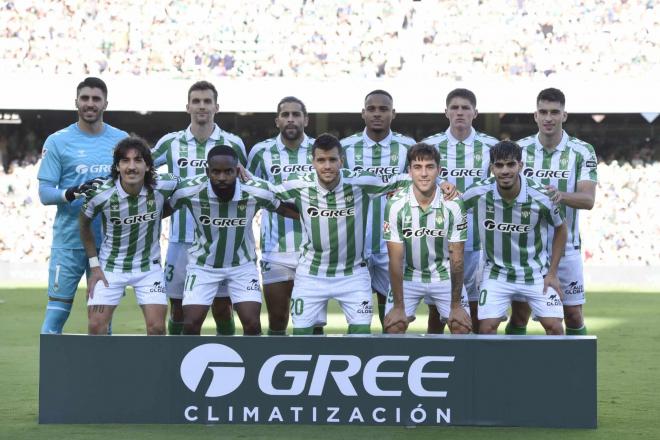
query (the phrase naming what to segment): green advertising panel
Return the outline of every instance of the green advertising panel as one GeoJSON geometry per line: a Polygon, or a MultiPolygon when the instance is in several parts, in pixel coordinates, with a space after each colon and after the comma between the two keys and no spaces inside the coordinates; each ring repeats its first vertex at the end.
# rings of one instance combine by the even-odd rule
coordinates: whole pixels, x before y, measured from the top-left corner
{"type": "Polygon", "coordinates": [[[41,335],[39,423],[60,423],[295,424],[536,426],[541,427],[595,428],[597,423],[596,392],[596,337],[427,336],[413,335],[398,336],[216,337],[180,336],[172,337],[121,336],[41,335]]]}

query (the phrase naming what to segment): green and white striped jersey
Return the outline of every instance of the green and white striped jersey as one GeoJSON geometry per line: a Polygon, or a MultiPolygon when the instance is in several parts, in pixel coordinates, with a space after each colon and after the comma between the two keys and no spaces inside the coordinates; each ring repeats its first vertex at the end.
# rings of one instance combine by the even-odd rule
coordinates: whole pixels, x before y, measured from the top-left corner
{"type": "Polygon", "coordinates": [[[178,180],[173,174],[160,174],[152,191],[145,186],[136,197],[126,193],[118,180],[108,179],[88,196],[83,203],[82,211],[85,216],[91,219],[101,214],[104,237],[101,245],[99,257],[102,269],[109,272],[144,272],[160,266],[160,240],[161,222],[164,203],[176,189],[178,180]]]}
{"type": "MultiPolygon", "coordinates": [[[[375,142],[368,137],[365,129],[364,131],[342,139],[344,167],[353,171],[368,171],[381,177],[383,182],[387,182],[392,176],[406,172],[407,149],[415,143],[414,139],[395,132],[390,131],[389,135],[380,142],[375,142]]],[[[385,206],[387,202],[386,196],[381,196],[373,199],[369,208],[365,241],[365,249],[366,255],[387,253],[387,248],[382,236],[382,228],[385,206]]]]}
{"type": "MultiPolygon", "coordinates": [[[[216,123],[214,130],[206,142],[198,142],[192,134],[190,126],[184,130],[167,134],[160,139],[152,150],[152,154],[156,168],[166,164],[169,172],[183,179],[190,178],[198,175],[205,174],[206,158],[209,150],[215,146],[222,145],[227,145],[232,147],[236,153],[242,166],[246,166],[246,151],[242,140],[237,136],[221,129],[216,123]]],[[[173,214],[171,218],[170,242],[192,243],[194,238],[194,224],[189,214],[185,209],[173,214]]]]}
{"type": "MultiPolygon", "coordinates": [[[[280,134],[277,137],[260,142],[251,149],[248,160],[248,170],[255,176],[268,181],[277,186],[287,179],[291,173],[303,173],[313,171],[311,150],[314,140],[305,135],[301,144],[296,150],[289,149],[282,142],[280,134]]],[[[284,217],[274,212],[267,211],[262,214],[261,229],[261,251],[266,252],[299,252],[304,239],[302,226],[300,221],[284,217]]]]}
{"type": "Polygon", "coordinates": [[[236,181],[235,191],[232,199],[226,202],[220,201],[215,193],[207,176],[201,175],[196,177],[182,181],[170,201],[172,208],[178,210],[183,208],[190,212],[194,222],[195,238],[189,250],[189,262],[202,267],[223,268],[236,267],[256,260],[255,245],[252,229],[252,221],[255,214],[261,208],[276,210],[280,202],[276,199],[267,182],[256,178],[247,182],[236,181]]]}
{"type": "MultiPolygon", "coordinates": [[[[463,192],[473,184],[486,178],[489,174],[490,148],[499,141],[495,138],[479,132],[472,128],[471,134],[463,141],[459,141],[451,134],[450,130],[427,137],[422,142],[435,146],[440,151],[442,170],[440,176],[455,185],[459,191],[463,192]]],[[[468,211],[467,215],[468,223],[468,238],[465,245],[465,250],[472,251],[481,249],[478,227],[472,212],[468,211]]]]}
{"type": "MultiPolygon", "coordinates": [[[[558,147],[550,153],[545,150],[539,140],[538,135],[532,135],[517,142],[522,147],[523,175],[543,185],[553,185],[561,192],[575,192],[578,181],[590,181],[597,182],[597,161],[594,149],[591,145],[569,135],[564,131],[558,147]]],[[[579,253],[581,246],[581,241],[579,231],[579,210],[560,204],[560,210],[567,223],[568,235],[565,252],[567,254],[579,253]]],[[[549,237],[553,236],[552,228],[549,232],[549,237]]]]}
{"type": "Polygon", "coordinates": [[[521,190],[517,198],[510,204],[503,200],[498,191],[496,182],[494,177],[475,183],[462,195],[466,209],[472,209],[479,226],[480,239],[483,244],[485,262],[483,276],[508,282],[526,284],[533,284],[541,282],[549,266],[547,227],[556,227],[564,222],[558,207],[553,204],[546,191],[532,180],[520,175],[521,190]]]}
{"type": "Polygon", "coordinates": [[[425,212],[420,206],[411,185],[409,188],[400,192],[388,201],[385,211],[385,220],[383,225],[384,239],[392,242],[403,243],[405,250],[405,261],[404,280],[428,283],[450,279],[448,243],[467,240],[467,223],[462,200],[444,201],[442,192],[440,188],[436,188],[435,198],[425,212]]]}
{"type": "Polygon", "coordinates": [[[393,178],[388,184],[384,183],[381,177],[368,172],[356,173],[343,168],[340,172],[340,183],[332,190],[327,190],[319,184],[316,172],[301,174],[293,174],[284,182],[273,189],[280,200],[295,203],[300,214],[305,235],[305,240],[303,244],[299,264],[297,269],[314,276],[331,277],[352,275],[356,268],[364,264],[364,239],[370,200],[408,184],[393,178]]]}

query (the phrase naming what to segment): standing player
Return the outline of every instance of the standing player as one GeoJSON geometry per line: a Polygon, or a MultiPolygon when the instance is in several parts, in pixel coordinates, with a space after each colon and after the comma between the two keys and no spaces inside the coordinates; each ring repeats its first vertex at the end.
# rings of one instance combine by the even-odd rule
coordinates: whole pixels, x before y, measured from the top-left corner
{"type": "Polygon", "coordinates": [[[434,147],[423,143],[413,145],[408,151],[407,158],[412,186],[400,192],[388,201],[385,212],[384,237],[387,242],[391,283],[391,291],[387,306],[384,327],[387,333],[398,333],[415,319],[415,311],[421,299],[428,298],[440,309],[443,318],[448,319],[451,333],[468,333],[471,328],[467,298],[463,284],[463,249],[467,234],[467,225],[462,200],[444,201],[436,182],[440,169],[440,154],[434,147]]]}
{"type": "Polygon", "coordinates": [[[172,175],[157,176],[148,145],[140,138],[131,137],[121,141],[114,150],[111,177],[94,190],[90,191],[79,215],[80,233],[92,273],[88,281],[88,334],[106,334],[113,314],[127,286],[133,286],[144,315],[148,335],[164,335],[167,300],[165,293],[159,241],[161,224],[165,202],[176,188],[178,180],[172,175]],[[100,255],[97,251],[94,234],[91,228],[92,219],[100,214],[104,232],[100,255]]]}
{"type": "MultiPolygon", "coordinates": [[[[214,121],[214,116],[219,110],[217,90],[212,83],[200,81],[193,84],[188,91],[188,102],[186,106],[191,122],[187,129],[165,135],[157,143],[152,152],[157,167],[166,164],[168,171],[183,179],[205,174],[206,158],[211,148],[218,145],[227,145],[232,147],[236,153],[241,164],[246,166],[246,154],[244,145],[240,137],[222,130],[214,121]]],[[[168,334],[181,334],[183,327],[183,315],[181,304],[183,296],[187,251],[193,242],[194,224],[187,210],[180,210],[172,215],[170,236],[165,268],[165,276],[167,287],[167,294],[170,299],[171,311],[168,327],[168,334]]],[[[229,335],[235,334],[233,316],[228,298],[224,296],[214,301],[212,308],[218,334],[229,335]]],[[[224,293],[225,288],[221,288],[219,293],[224,293]]]]}
{"type": "Polygon", "coordinates": [[[261,295],[256,267],[255,245],[252,230],[252,221],[255,213],[262,208],[276,210],[279,214],[297,217],[297,213],[275,199],[268,182],[252,180],[242,183],[237,180],[238,170],[238,155],[230,146],[216,146],[209,151],[206,163],[206,174],[183,181],[170,201],[174,210],[184,208],[190,212],[194,223],[195,233],[193,244],[188,250],[189,255],[183,297],[184,334],[199,335],[206,315],[221,282],[226,282],[231,300],[243,325],[244,335],[261,335],[260,315],[261,295]]]}
{"type": "MultiPolygon", "coordinates": [[[[374,90],[366,95],[362,112],[362,117],[365,123],[365,129],[361,132],[345,138],[341,142],[344,149],[344,166],[353,171],[369,171],[381,177],[384,183],[394,176],[405,172],[407,149],[415,143],[414,139],[392,131],[391,124],[396,115],[392,96],[384,90],[374,90]]],[[[386,243],[382,236],[382,227],[386,202],[386,196],[373,198],[369,206],[365,243],[365,255],[368,259],[368,264],[372,288],[377,294],[379,318],[382,326],[387,295],[389,290],[388,256],[386,243]]]]}
{"type": "MultiPolygon", "coordinates": [[[[303,238],[302,226],[299,220],[286,218],[271,211],[264,211],[261,222],[261,269],[263,285],[269,320],[268,335],[285,335],[288,323],[291,294],[303,238]]],[[[309,172],[313,171],[311,146],[315,140],[308,137],[304,131],[308,124],[308,116],[305,104],[297,97],[287,96],[278,102],[275,123],[280,132],[277,137],[260,142],[251,149],[248,160],[248,170],[255,176],[266,180],[275,185],[281,184],[292,173],[309,172]]]]}
{"type": "MultiPolygon", "coordinates": [[[[558,275],[562,288],[566,331],[566,335],[586,335],[587,332],[583,316],[583,306],[585,299],[583,268],[579,230],[579,210],[594,208],[597,179],[597,161],[593,147],[589,144],[568,135],[562,127],[567,118],[564,94],[558,89],[550,88],[541,91],[537,97],[537,108],[534,117],[539,129],[538,133],[519,141],[523,151],[523,174],[544,185],[552,195],[552,200],[558,205],[567,222],[568,234],[564,255],[559,266],[558,275]]],[[[523,302],[515,301],[513,307],[513,312],[506,331],[510,334],[525,334],[530,311],[529,307],[523,302]]]]}
{"type": "Polygon", "coordinates": [[[567,228],[559,209],[553,203],[548,193],[532,180],[522,176],[521,148],[515,142],[503,141],[490,148],[490,171],[495,176],[472,185],[463,195],[465,207],[474,210],[479,227],[480,238],[484,248],[484,266],[480,288],[478,308],[480,334],[496,334],[498,326],[515,296],[523,296],[531,306],[547,334],[560,335],[564,334],[562,325],[563,311],[557,270],[567,235],[567,228]],[[548,228],[553,228],[554,234],[549,247],[548,228]],[[550,246],[552,250],[550,259],[547,252],[550,246]]]}
{"type": "MultiPolygon", "coordinates": [[[[79,232],[78,217],[82,202],[77,200],[89,186],[82,184],[93,178],[109,175],[112,159],[112,150],[118,142],[128,134],[103,122],[103,114],[107,107],[107,86],[100,78],[88,77],[78,85],[75,103],[78,114],[77,122],[49,136],[44,143],[41,163],[38,174],[40,200],[45,205],[57,205],[57,212],[53,227],[53,238],[49,266],[48,303],[41,333],[51,333],[60,334],[70,313],[78,283],[88,267],[87,260],[79,232]]],[[[100,220],[93,224],[97,232],[96,237],[100,240],[100,220]]]]}
{"type": "MultiPolygon", "coordinates": [[[[488,175],[489,157],[489,148],[497,143],[496,139],[475,130],[471,125],[478,114],[476,106],[476,95],[468,89],[459,88],[453,90],[447,95],[445,115],[449,122],[449,128],[444,132],[433,135],[422,141],[435,146],[440,151],[442,171],[441,176],[457,186],[458,191],[464,192],[470,185],[483,179],[488,175]]],[[[468,211],[468,228],[464,256],[464,283],[468,296],[474,333],[478,332],[478,325],[477,306],[479,294],[478,285],[478,272],[481,245],[479,239],[478,227],[475,223],[474,212],[468,211]]],[[[429,304],[429,333],[440,333],[444,327],[435,308],[429,304]]]]}

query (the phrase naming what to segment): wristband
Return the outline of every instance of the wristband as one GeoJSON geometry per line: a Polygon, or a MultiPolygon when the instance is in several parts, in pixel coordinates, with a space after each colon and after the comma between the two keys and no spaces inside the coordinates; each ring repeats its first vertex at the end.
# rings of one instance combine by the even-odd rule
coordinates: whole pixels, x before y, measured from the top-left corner
{"type": "Polygon", "coordinates": [[[90,268],[99,267],[100,267],[100,263],[98,257],[96,256],[89,258],[89,264],[90,268]]]}

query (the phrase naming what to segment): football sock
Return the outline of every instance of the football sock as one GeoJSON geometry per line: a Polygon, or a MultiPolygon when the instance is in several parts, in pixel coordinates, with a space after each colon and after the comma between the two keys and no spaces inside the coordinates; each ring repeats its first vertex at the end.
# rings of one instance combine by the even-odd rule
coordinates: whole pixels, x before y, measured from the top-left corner
{"type": "Polygon", "coordinates": [[[48,300],[44,321],[42,325],[41,332],[43,334],[61,334],[63,330],[64,325],[68,318],[72,307],[72,303],[48,300]]]}
{"type": "Polygon", "coordinates": [[[286,334],[286,330],[274,330],[269,328],[267,334],[270,336],[285,336],[286,334]]]}
{"type": "Polygon", "coordinates": [[[293,335],[312,335],[313,333],[314,328],[313,327],[299,328],[294,327],[293,330],[293,335]]]}
{"type": "Polygon", "coordinates": [[[526,326],[521,327],[513,326],[510,322],[506,324],[505,330],[505,334],[508,335],[526,335],[526,330],[527,330],[526,326]]]}
{"type": "Polygon", "coordinates": [[[235,335],[235,324],[233,315],[232,313],[231,319],[227,320],[221,320],[218,322],[216,324],[217,335],[226,335],[230,336],[235,335]]]}
{"type": "Polygon", "coordinates": [[[182,334],[184,325],[183,322],[177,322],[173,321],[170,317],[168,320],[167,330],[169,335],[180,335],[182,334]]]}
{"type": "Polygon", "coordinates": [[[370,324],[349,324],[348,329],[348,334],[371,334],[370,324]]]}
{"type": "Polygon", "coordinates": [[[585,325],[581,326],[583,327],[577,329],[566,327],[566,335],[587,335],[587,329],[585,325]]]}
{"type": "Polygon", "coordinates": [[[322,326],[315,326],[313,329],[313,334],[316,335],[324,335],[324,327],[322,326]]]}

